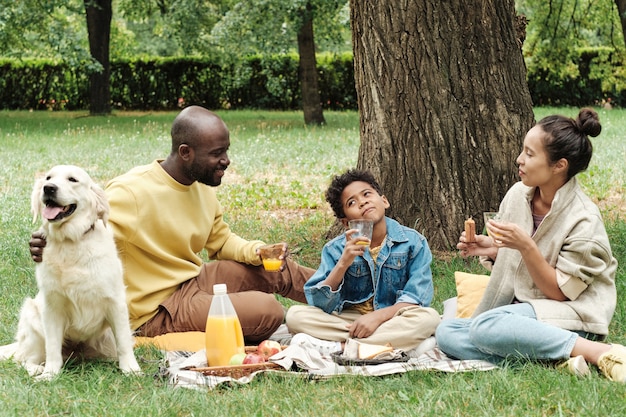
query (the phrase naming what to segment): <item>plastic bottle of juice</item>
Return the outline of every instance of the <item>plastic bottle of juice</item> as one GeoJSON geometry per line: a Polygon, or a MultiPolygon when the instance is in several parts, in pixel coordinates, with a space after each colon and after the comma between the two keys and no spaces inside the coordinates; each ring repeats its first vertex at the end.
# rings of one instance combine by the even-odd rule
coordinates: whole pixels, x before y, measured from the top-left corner
{"type": "Polygon", "coordinates": [[[234,308],[227,293],[227,289],[225,284],[216,284],[213,288],[214,293],[207,318],[206,327],[206,353],[208,366],[223,366],[228,365],[232,356],[237,353],[245,353],[245,349],[241,325],[234,308]]]}

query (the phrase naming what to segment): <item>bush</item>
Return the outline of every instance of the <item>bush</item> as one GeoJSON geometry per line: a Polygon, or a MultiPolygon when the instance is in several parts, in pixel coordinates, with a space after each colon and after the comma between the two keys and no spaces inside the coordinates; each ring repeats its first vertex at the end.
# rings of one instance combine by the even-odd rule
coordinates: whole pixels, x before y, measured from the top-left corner
{"type": "Polygon", "coordinates": [[[552,50],[550,56],[543,55],[530,57],[526,60],[528,68],[527,79],[534,105],[545,106],[549,105],[556,106],[566,105],[579,107],[587,105],[607,103],[622,105],[626,104],[626,74],[622,65],[626,61],[624,53],[608,47],[596,47],[592,48],[582,48],[570,51],[564,51],[552,50]]]}
{"type": "Polygon", "coordinates": [[[265,56],[257,55],[246,57],[240,61],[229,65],[226,69],[229,79],[223,104],[228,108],[238,109],[245,108],[257,108],[275,110],[290,110],[299,108],[300,99],[298,73],[298,56],[293,54],[286,55],[275,55],[265,56]]]}
{"type": "Polygon", "coordinates": [[[75,68],[70,68],[67,64],[45,59],[0,59],[0,109],[31,109],[42,110],[83,109],[88,107],[88,76],[85,71],[75,68]]]}
{"type": "Polygon", "coordinates": [[[219,108],[222,91],[222,70],[215,60],[208,58],[185,57],[183,58],[140,58],[116,61],[111,63],[111,99],[114,108],[142,110],[152,110],[173,109],[188,102],[200,105],[209,108],[219,108]]]}
{"type": "MultiPolygon", "coordinates": [[[[136,58],[113,61],[111,65],[111,99],[113,108],[128,110],[170,110],[188,104],[197,104],[209,108],[253,108],[283,110],[295,110],[301,108],[301,97],[298,76],[298,56],[294,54],[286,55],[250,56],[228,65],[216,57],[136,58]]],[[[89,82],[89,68],[70,68],[67,63],[38,59],[5,59],[0,61],[0,108],[13,110],[20,109],[55,110],[88,108],[89,82]]],[[[321,55],[319,59],[320,89],[324,109],[356,109],[356,93],[353,79],[352,58],[350,54],[340,55],[321,55]]]]}
{"type": "MultiPolygon", "coordinates": [[[[138,58],[114,61],[111,65],[111,93],[112,107],[127,110],[171,110],[189,104],[196,104],[211,108],[294,110],[300,109],[302,100],[298,76],[298,55],[294,54],[248,56],[227,64],[218,57],[138,58]]],[[[626,105],[626,71],[623,64],[626,60],[624,53],[608,47],[601,47],[562,51],[555,48],[544,48],[544,53],[526,58],[528,84],[534,105],[581,106],[610,102],[615,105],[626,105]]],[[[89,86],[89,71],[93,71],[93,67],[71,67],[66,63],[40,59],[0,59],[0,109],[27,109],[72,110],[88,108],[89,86]]],[[[357,110],[352,53],[318,55],[319,88],[323,108],[333,110],[357,110]]]]}

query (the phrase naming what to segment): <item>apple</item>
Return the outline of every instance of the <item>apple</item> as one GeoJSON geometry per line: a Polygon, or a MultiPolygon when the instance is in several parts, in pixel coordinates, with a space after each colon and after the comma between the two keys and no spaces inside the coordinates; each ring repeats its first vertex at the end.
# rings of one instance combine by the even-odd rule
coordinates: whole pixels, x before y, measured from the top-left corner
{"type": "Polygon", "coordinates": [[[229,361],[229,365],[239,365],[243,364],[244,358],[245,360],[246,354],[244,353],[236,353],[231,357],[229,361]]]}
{"type": "Polygon", "coordinates": [[[264,363],[266,359],[262,356],[256,353],[249,353],[245,355],[245,356],[242,363],[245,364],[255,364],[264,363]]]}
{"type": "Polygon", "coordinates": [[[281,345],[277,341],[269,340],[264,340],[259,344],[257,349],[257,353],[262,356],[267,360],[270,357],[281,351],[281,345]]]}

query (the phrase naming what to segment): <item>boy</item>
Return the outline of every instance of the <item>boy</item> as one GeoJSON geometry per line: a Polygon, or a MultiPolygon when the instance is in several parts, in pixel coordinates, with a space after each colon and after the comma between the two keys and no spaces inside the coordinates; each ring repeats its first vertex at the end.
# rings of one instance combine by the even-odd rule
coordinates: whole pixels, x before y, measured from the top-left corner
{"type": "MultiPolygon", "coordinates": [[[[416,231],[401,225],[396,221],[384,215],[390,205],[372,174],[367,171],[349,170],[333,179],[326,193],[326,199],[331,206],[337,218],[347,227],[350,220],[363,218],[373,220],[374,230],[369,246],[362,244],[366,237],[355,237],[356,229],[350,229],[327,243],[323,248],[320,266],[305,285],[304,290],[308,305],[295,305],[288,310],[286,322],[291,333],[296,333],[290,343],[314,349],[325,355],[342,350],[344,342],[350,337],[366,343],[382,345],[389,343],[395,348],[404,350],[411,356],[417,352],[416,348],[426,339],[433,335],[440,320],[439,312],[429,307],[433,294],[433,286],[430,266],[432,258],[426,239],[416,231]]],[[[431,337],[429,347],[435,347],[431,337]]]]}

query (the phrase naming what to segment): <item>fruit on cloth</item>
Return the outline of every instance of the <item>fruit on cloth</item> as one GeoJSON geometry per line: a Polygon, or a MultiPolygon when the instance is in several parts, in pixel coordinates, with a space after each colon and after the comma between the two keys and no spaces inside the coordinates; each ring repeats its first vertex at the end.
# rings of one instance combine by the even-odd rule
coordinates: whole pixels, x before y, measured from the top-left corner
{"type": "Polygon", "coordinates": [[[243,364],[244,358],[245,360],[246,354],[244,353],[236,353],[231,357],[229,361],[229,365],[239,365],[243,364]]]}
{"type": "Polygon", "coordinates": [[[242,364],[256,364],[263,363],[265,362],[265,358],[257,353],[249,353],[247,354],[246,354],[243,360],[242,364]]]}
{"type": "Polygon", "coordinates": [[[269,340],[263,340],[258,346],[257,350],[257,354],[263,356],[266,360],[270,357],[281,351],[281,345],[277,341],[269,340]]]}

